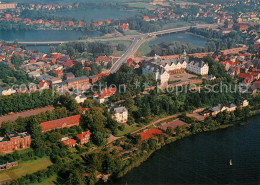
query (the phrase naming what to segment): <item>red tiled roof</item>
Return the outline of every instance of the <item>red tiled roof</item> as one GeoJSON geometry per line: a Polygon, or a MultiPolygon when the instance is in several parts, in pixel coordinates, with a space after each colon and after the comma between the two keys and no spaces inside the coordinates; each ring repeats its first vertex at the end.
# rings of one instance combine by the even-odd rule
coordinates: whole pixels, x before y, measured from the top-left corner
{"type": "Polygon", "coordinates": [[[245,78],[244,79],[248,78],[249,79],[253,79],[254,77],[254,76],[248,73],[242,73],[238,75],[240,79],[241,78],[245,78]]]}
{"type": "Polygon", "coordinates": [[[85,131],[87,132],[84,132],[80,134],[79,133],[76,137],[80,140],[84,139],[84,136],[87,135],[91,135],[91,132],[89,131],[85,131]]]}
{"type": "Polygon", "coordinates": [[[98,58],[97,56],[96,63],[105,62],[109,62],[110,61],[109,57],[105,56],[99,56],[98,58]]]}
{"type": "Polygon", "coordinates": [[[76,145],[76,141],[73,139],[68,139],[64,141],[63,140],[63,144],[67,146],[72,146],[76,145]]]}
{"type": "Polygon", "coordinates": [[[79,115],[74,115],[76,116],[72,116],[68,117],[55,120],[45,122],[41,123],[42,128],[42,132],[44,132],[56,129],[67,128],[74,126],[79,125],[80,119],[81,116],[79,115]]]}
{"type": "Polygon", "coordinates": [[[39,83],[39,87],[42,88],[46,83],[49,87],[50,83],[46,81],[42,81],[40,82],[39,83]]]}
{"type": "Polygon", "coordinates": [[[149,16],[144,16],[144,18],[143,16],[144,20],[150,20],[149,16]]]}
{"type": "Polygon", "coordinates": [[[143,141],[151,138],[155,136],[155,135],[159,135],[163,133],[161,130],[154,128],[155,129],[151,129],[147,131],[143,132],[139,135],[141,135],[141,140],[143,141]]]}

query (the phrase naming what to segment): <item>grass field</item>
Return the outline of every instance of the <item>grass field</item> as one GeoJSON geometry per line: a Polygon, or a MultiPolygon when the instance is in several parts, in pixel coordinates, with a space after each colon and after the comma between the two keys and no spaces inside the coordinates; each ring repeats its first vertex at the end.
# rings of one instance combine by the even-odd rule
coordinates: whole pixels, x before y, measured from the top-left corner
{"type": "Polygon", "coordinates": [[[127,127],[122,131],[119,130],[116,136],[119,137],[127,134],[132,132],[141,128],[142,127],[140,127],[136,125],[131,125],[133,126],[129,126],[127,127]]]}
{"type": "Polygon", "coordinates": [[[139,48],[136,53],[136,56],[139,57],[144,56],[148,56],[151,51],[150,44],[149,46],[150,41],[143,43],[139,48]]]}
{"type": "Polygon", "coordinates": [[[19,163],[19,166],[6,171],[1,172],[0,175],[0,183],[4,181],[13,180],[21,177],[26,175],[27,174],[31,174],[44,169],[51,165],[53,163],[47,158],[42,158],[40,159],[29,161],[19,163]]]}

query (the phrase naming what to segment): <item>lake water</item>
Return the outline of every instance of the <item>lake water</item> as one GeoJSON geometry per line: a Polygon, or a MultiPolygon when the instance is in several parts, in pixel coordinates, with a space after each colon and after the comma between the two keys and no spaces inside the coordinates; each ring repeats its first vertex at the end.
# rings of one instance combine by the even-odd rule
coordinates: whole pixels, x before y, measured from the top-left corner
{"type": "Polygon", "coordinates": [[[133,11],[122,10],[115,8],[86,8],[88,9],[80,10],[73,10],[64,12],[64,11],[57,12],[56,11],[54,15],[59,16],[65,16],[77,19],[78,20],[94,21],[112,19],[121,19],[133,16],[135,15],[135,12],[133,11]]]}
{"type": "Polygon", "coordinates": [[[204,133],[186,138],[170,144],[157,151],[146,161],[138,167],[129,172],[126,176],[112,184],[123,185],[127,184],[130,185],[151,185],[196,184],[260,184],[260,116],[257,116],[248,121],[249,124],[242,126],[236,126],[225,129],[212,132],[204,133]],[[233,162],[233,166],[229,166],[229,161],[231,158],[233,162]]]}
{"type": "MultiPolygon", "coordinates": [[[[80,36],[86,35],[89,37],[95,37],[101,35],[97,32],[93,32],[84,34],[85,33],[75,31],[55,30],[33,30],[31,31],[0,31],[0,42],[1,40],[10,41],[16,41],[14,40],[21,41],[69,41],[78,40],[80,36]]],[[[44,52],[48,52],[49,50],[49,46],[28,46],[25,48],[33,50],[38,50],[44,52]]]]}
{"type": "Polygon", "coordinates": [[[190,43],[196,46],[201,47],[205,47],[207,40],[203,38],[192,34],[187,32],[180,32],[176,33],[168,34],[160,36],[159,36],[154,40],[151,41],[150,44],[158,44],[164,42],[168,43],[176,41],[188,43],[190,43]]]}
{"type": "MultiPolygon", "coordinates": [[[[79,37],[84,35],[84,34],[85,33],[75,31],[55,30],[33,30],[31,31],[0,31],[0,40],[11,41],[16,41],[14,40],[21,41],[58,41],[71,40],[75,40],[79,39],[79,37]]],[[[97,32],[86,33],[85,35],[87,35],[90,37],[97,36],[101,35],[97,32]]]]}

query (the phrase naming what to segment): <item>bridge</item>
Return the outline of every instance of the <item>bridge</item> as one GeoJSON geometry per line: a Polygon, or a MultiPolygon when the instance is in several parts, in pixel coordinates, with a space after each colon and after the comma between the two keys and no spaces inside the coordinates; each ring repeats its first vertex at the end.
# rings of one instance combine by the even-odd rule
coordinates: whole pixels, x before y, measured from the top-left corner
{"type": "MultiPolygon", "coordinates": [[[[102,41],[121,40],[135,40],[135,38],[140,38],[148,36],[156,36],[166,34],[174,33],[179,32],[186,31],[190,29],[190,27],[203,28],[214,28],[219,26],[216,24],[198,24],[200,25],[182,27],[169,29],[143,34],[135,35],[131,35],[119,37],[110,38],[102,39],[89,39],[91,40],[102,41]]],[[[72,40],[70,41],[31,41],[25,42],[21,41],[21,42],[18,41],[19,44],[30,46],[55,46],[68,43],[71,42],[85,42],[88,40],[72,40]]],[[[5,41],[8,43],[13,43],[13,41],[5,41]]]]}

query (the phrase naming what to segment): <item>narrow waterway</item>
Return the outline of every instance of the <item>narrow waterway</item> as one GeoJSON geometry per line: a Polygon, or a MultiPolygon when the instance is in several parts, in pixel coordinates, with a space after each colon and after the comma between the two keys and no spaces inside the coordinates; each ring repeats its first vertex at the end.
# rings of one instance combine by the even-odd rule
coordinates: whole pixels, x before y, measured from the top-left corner
{"type": "Polygon", "coordinates": [[[138,167],[129,172],[127,175],[113,183],[114,184],[142,185],[147,184],[151,185],[196,184],[260,184],[260,116],[251,118],[246,125],[240,126],[236,126],[225,129],[212,132],[204,133],[183,139],[165,146],[161,150],[157,151],[146,161],[138,167]],[[231,167],[229,164],[231,158],[234,164],[231,167]]]}

